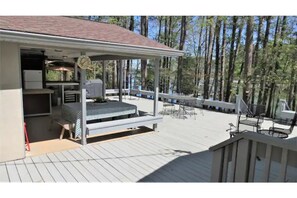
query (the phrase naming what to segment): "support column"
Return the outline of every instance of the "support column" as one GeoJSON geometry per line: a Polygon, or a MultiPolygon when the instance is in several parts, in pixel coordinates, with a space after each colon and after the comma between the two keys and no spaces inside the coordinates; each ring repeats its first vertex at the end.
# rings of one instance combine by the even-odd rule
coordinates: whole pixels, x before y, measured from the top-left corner
{"type": "Polygon", "coordinates": [[[78,79],[78,67],[77,63],[75,63],[74,68],[74,80],[77,81],[78,79]]]}
{"type": "Polygon", "coordinates": [[[122,102],[122,94],[123,80],[123,60],[119,61],[119,76],[118,74],[119,78],[119,101],[122,102]]]}
{"type": "MultiPolygon", "coordinates": [[[[82,145],[86,145],[87,144],[86,135],[86,118],[87,114],[86,103],[86,88],[85,84],[86,78],[86,71],[85,69],[81,69],[80,83],[81,91],[81,143],[82,145]]],[[[81,55],[85,55],[86,54],[82,52],[81,55]]]]}
{"type": "MultiPolygon", "coordinates": [[[[154,108],[153,115],[156,116],[158,115],[158,106],[159,90],[159,68],[160,58],[156,58],[154,61],[154,67],[155,65],[154,71],[154,75],[155,73],[154,78],[155,78],[154,81],[154,108]]],[[[153,127],[154,131],[157,131],[157,124],[154,124],[153,127]]]]}
{"type": "Polygon", "coordinates": [[[106,94],[106,61],[103,61],[102,64],[103,69],[102,70],[102,79],[103,77],[102,81],[103,79],[102,88],[102,95],[105,100],[106,94]]]}
{"type": "Polygon", "coordinates": [[[87,144],[86,137],[86,117],[87,113],[86,110],[86,91],[85,84],[86,70],[82,69],[81,72],[81,82],[80,80],[81,86],[81,110],[82,108],[81,115],[81,143],[82,145],[86,145],[87,144]]]}
{"type": "Polygon", "coordinates": [[[5,42],[0,41],[0,162],[2,162],[24,158],[25,156],[24,126],[23,111],[23,101],[21,75],[21,61],[20,50],[19,45],[15,43],[5,42]]]}

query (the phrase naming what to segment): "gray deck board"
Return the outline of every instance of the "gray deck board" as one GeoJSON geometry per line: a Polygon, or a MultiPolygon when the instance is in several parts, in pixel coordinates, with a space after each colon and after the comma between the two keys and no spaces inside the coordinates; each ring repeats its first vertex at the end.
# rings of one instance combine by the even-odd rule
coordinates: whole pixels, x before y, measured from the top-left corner
{"type": "MultiPolygon", "coordinates": [[[[168,174],[173,177],[174,177],[175,180],[183,182],[188,181],[192,181],[192,179],[194,179],[193,173],[187,169],[184,168],[185,171],[181,172],[178,166],[176,164],[174,168],[171,168],[172,166],[172,164],[170,168],[170,165],[169,167],[166,171],[168,177],[168,174]]],[[[156,154],[158,155],[153,156],[156,160],[164,166],[170,163],[176,159],[178,157],[176,156],[165,156],[161,154],[156,154]]],[[[145,150],[145,149],[149,152],[150,152],[150,148],[147,148],[142,145],[144,144],[139,144],[138,146],[145,150]]],[[[136,142],[135,144],[137,144],[136,142]]],[[[187,165],[186,163],[185,165],[187,165]]]]}
{"type": "Polygon", "coordinates": [[[55,181],[56,182],[65,182],[65,179],[64,178],[59,171],[55,166],[53,163],[44,163],[47,169],[48,170],[55,181]]]}
{"type": "MultiPolygon", "coordinates": [[[[157,157],[156,157],[155,153],[149,152],[147,150],[143,150],[145,149],[139,147],[139,148],[136,147],[138,151],[139,152],[146,158],[146,162],[156,170],[160,169],[160,168],[165,164],[159,161],[161,160],[157,157]]],[[[164,175],[160,178],[167,178],[172,181],[179,181],[179,179],[175,177],[177,176],[171,174],[168,170],[165,170],[164,172],[163,170],[161,174],[164,175]]],[[[129,145],[133,145],[135,149],[135,145],[131,142],[129,142],[129,145]]],[[[126,142],[123,142],[123,144],[126,144],[126,142]]],[[[163,181],[163,179],[160,180],[163,181]]]]}
{"type": "Polygon", "coordinates": [[[109,181],[101,172],[96,169],[91,165],[90,161],[94,160],[91,156],[82,150],[81,149],[77,149],[73,151],[77,154],[75,155],[79,155],[84,159],[79,162],[88,170],[88,171],[91,175],[95,177],[98,181],[103,182],[107,182],[109,181]]]}
{"type": "Polygon", "coordinates": [[[32,180],[32,182],[43,182],[43,180],[40,174],[35,165],[35,164],[32,163],[32,159],[30,164],[30,162],[28,162],[24,165],[26,166],[32,180]]]}
{"type": "Polygon", "coordinates": [[[54,182],[54,180],[51,174],[47,169],[45,165],[42,163],[35,163],[35,165],[42,178],[44,182],[54,182]]]}
{"type": "Polygon", "coordinates": [[[26,166],[23,164],[16,164],[16,167],[18,171],[21,181],[22,182],[32,182],[32,179],[28,171],[26,166]]]}
{"type": "Polygon", "coordinates": [[[15,164],[10,163],[6,165],[7,170],[9,177],[10,182],[21,182],[21,180],[16,167],[15,164]]]}
{"type": "MultiPolygon", "coordinates": [[[[131,181],[127,175],[123,171],[122,167],[117,165],[112,162],[112,158],[113,158],[110,154],[102,152],[102,148],[98,147],[98,149],[95,144],[93,147],[96,150],[92,150],[104,158],[104,160],[101,160],[100,163],[104,168],[108,169],[108,171],[114,175],[117,179],[123,182],[129,182],[131,181]]],[[[128,175],[130,175],[129,173],[128,175]]]]}
{"type": "Polygon", "coordinates": [[[113,147],[106,148],[106,146],[102,145],[102,149],[103,149],[111,154],[115,156],[114,163],[115,163],[123,167],[126,171],[130,173],[134,179],[134,181],[136,181],[143,176],[139,171],[137,171],[129,159],[125,157],[125,158],[119,153],[115,151],[113,147]]]}
{"type": "Polygon", "coordinates": [[[140,161],[135,161],[135,157],[131,156],[129,153],[128,154],[124,148],[120,149],[116,144],[111,144],[113,143],[104,145],[106,148],[106,149],[110,150],[109,149],[112,145],[113,151],[114,152],[121,156],[121,157],[126,159],[127,163],[129,163],[132,168],[136,170],[140,175],[141,176],[148,175],[146,174],[150,173],[150,170],[146,168],[146,167],[141,164],[140,165],[140,161]]]}
{"type": "Polygon", "coordinates": [[[122,149],[122,151],[126,152],[127,156],[138,165],[143,169],[148,171],[149,172],[153,172],[151,171],[155,170],[155,166],[152,166],[150,162],[148,164],[147,159],[148,159],[146,156],[139,154],[140,153],[136,150],[131,148],[124,144],[120,144],[117,146],[121,148],[119,149],[122,149]]]}
{"type": "Polygon", "coordinates": [[[9,178],[6,166],[4,165],[6,164],[2,164],[1,166],[0,164],[0,182],[9,182],[10,181],[9,178]]]}
{"type": "Polygon", "coordinates": [[[88,147],[84,147],[83,151],[87,152],[90,156],[91,155],[94,160],[91,160],[90,163],[94,168],[101,172],[104,176],[104,177],[108,179],[108,181],[113,182],[119,182],[120,180],[105,168],[104,167],[101,163],[103,160],[94,152],[90,149],[88,148],[91,146],[86,146],[88,147]]]}
{"type": "Polygon", "coordinates": [[[74,177],[74,174],[79,177],[78,181],[81,182],[91,182],[98,181],[95,177],[91,175],[85,167],[83,167],[79,161],[80,160],[82,160],[81,156],[72,151],[71,152],[67,151],[62,152],[62,153],[67,159],[69,163],[67,163],[67,167],[71,165],[69,164],[73,165],[71,167],[71,172],[74,177]],[[75,155],[71,154],[74,153],[75,153],[75,155]],[[75,158],[76,156],[77,158],[77,159],[75,158]]]}

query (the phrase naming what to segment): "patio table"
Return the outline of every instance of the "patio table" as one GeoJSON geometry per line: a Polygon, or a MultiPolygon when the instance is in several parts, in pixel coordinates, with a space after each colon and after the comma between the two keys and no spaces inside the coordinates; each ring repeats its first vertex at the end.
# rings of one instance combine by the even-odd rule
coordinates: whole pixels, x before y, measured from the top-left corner
{"type": "MultiPolygon", "coordinates": [[[[86,118],[87,122],[89,121],[115,117],[124,116],[133,116],[137,115],[137,106],[130,104],[125,103],[121,102],[109,101],[108,102],[102,103],[87,103],[86,107],[87,109],[87,114],[86,118]]],[[[63,119],[64,119],[75,124],[74,130],[75,134],[75,137],[80,137],[81,133],[81,103],[67,103],[63,105],[62,106],[62,115],[63,119]]]]}

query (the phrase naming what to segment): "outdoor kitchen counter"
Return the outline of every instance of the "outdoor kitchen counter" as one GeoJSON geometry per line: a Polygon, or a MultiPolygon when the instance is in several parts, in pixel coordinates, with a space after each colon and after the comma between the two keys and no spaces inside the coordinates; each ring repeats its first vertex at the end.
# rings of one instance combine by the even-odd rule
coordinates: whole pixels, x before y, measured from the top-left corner
{"type": "Polygon", "coordinates": [[[59,96],[61,99],[62,104],[64,104],[65,94],[65,85],[66,87],[69,86],[78,86],[80,85],[79,82],[73,81],[47,81],[46,84],[47,87],[56,86],[62,87],[61,88],[61,95],[59,96]]]}
{"type": "Polygon", "coordinates": [[[50,94],[54,93],[54,91],[50,89],[24,89],[23,92],[24,95],[40,94],[50,94]]]}
{"type": "Polygon", "coordinates": [[[50,89],[24,89],[23,92],[23,99],[24,115],[25,117],[34,116],[40,116],[49,115],[52,113],[51,102],[51,94],[55,92],[54,91],[50,89]]]}

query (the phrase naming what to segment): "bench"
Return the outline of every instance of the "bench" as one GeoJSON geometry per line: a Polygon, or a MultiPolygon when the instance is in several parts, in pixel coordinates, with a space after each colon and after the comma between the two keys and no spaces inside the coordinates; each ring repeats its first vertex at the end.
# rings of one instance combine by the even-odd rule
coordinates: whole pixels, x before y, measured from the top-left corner
{"type": "Polygon", "coordinates": [[[72,125],[73,125],[72,123],[67,121],[63,119],[56,119],[55,122],[62,127],[60,135],[60,139],[59,137],[60,140],[64,138],[63,137],[66,129],[67,131],[68,129],[69,135],[71,140],[72,138],[72,125]]]}
{"type": "Polygon", "coordinates": [[[157,116],[145,115],[147,116],[142,116],[124,119],[104,122],[95,123],[87,124],[87,135],[94,135],[101,134],[105,132],[109,132],[119,130],[147,125],[154,124],[156,124],[162,121],[162,117],[161,116],[157,116]]]}

